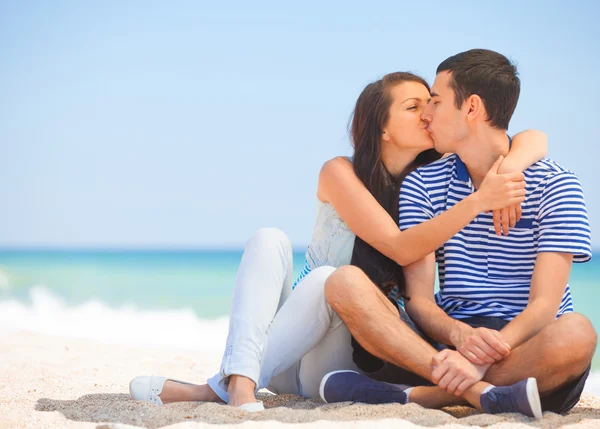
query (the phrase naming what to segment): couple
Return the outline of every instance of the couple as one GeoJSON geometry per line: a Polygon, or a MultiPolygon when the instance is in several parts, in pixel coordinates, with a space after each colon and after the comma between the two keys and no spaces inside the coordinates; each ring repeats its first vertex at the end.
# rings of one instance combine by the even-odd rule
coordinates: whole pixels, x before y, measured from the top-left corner
{"type": "Polygon", "coordinates": [[[412,402],[431,408],[467,403],[486,413],[517,412],[540,419],[543,410],[566,413],[579,401],[596,345],[596,333],[587,318],[574,312],[568,280],[572,263],[591,259],[591,238],[582,188],[575,175],[546,158],[546,135],[535,131],[521,132],[512,139],[505,134],[519,97],[520,85],[515,66],[500,53],[477,49],[457,54],[440,63],[432,89],[422,78],[409,73],[392,73],[366,87],[357,100],[351,126],[354,157],[332,159],[324,165],[319,177],[317,218],[305,266],[296,282],[292,283],[292,247],[284,233],[272,228],[261,229],[248,241],[236,278],[228,337],[220,371],[203,386],[155,376],[134,377],[129,386],[132,398],[159,404],[181,401],[220,401],[252,412],[265,409],[254,393],[261,388],[308,397],[320,397],[327,402],[352,401],[369,403],[412,402]],[[439,265],[440,292],[434,295],[435,262],[439,265]]]}

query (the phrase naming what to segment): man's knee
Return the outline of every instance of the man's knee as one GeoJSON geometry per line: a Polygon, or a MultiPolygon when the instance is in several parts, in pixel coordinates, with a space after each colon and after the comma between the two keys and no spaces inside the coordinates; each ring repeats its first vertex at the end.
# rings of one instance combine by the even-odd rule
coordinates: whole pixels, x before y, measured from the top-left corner
{"type": "Polygon", "coordinates": [[[577,313],[569,313],[560,317],[556,323],[559,328],[553,335],[555,336],[554,341],[558,342],[563,350],[568,351],[568,355],[578,360],[591,361],[597,342],[597,334],[591,322],[584,315],[577,313]]]}
{"type": "Polygon", "coordinates": [[[368,279],[362,270],[355,266],[347,265],[339,268],[329,276],[325,284],[325,296],[329,304],[334,308],[344,302],[357,299],[360,294],[359,290],[368,279]]]}
{"type": "Polygon", "coordinates": [[[552,366],[559,368],[569,368],[578,374],[590,364],[596,347],[597,335],[590,321],[583,315],[576,313],[570,313],[564,315],[540,332],[542,344],[549,349],[544,354],[544,361],[552,366]]]}

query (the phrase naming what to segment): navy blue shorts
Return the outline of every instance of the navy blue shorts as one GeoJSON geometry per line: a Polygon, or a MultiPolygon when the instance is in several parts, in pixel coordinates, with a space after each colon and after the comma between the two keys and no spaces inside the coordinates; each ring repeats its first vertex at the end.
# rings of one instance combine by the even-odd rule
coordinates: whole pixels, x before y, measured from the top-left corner
{"type": "MultiPolygon", "coordinates": [[[[354,349],[353,358],[358,367],[370,377],[377,380],[398,384],[406,384],[414,386],[431,386],[431,382],[409,371],[382,360],[368,353],[353,337],[352,344],[354,349]]],[[[590,366],[578,378],[562,386],[557,390],[541,398],[542,410],[563,414],[567,413],[578,403],[590,372],[590,366]]],[[[500,331],[509,323],[503,319],[492,317],[473,317],[460,320],[474,328],[483,327],[500,331]]],[[[430,339],[415,325],[403,308],[398,307],[400,318],[406,323],[418,334],[435,348],[440,351],[449,347],[430,339]]]]}

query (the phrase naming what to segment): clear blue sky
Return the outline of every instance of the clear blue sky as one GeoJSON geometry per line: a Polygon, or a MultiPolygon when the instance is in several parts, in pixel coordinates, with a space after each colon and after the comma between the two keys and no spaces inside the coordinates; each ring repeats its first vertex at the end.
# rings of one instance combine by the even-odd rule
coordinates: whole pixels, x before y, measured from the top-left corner
{"type": "MultiPolygon", "coordinates": [[[[522,94],[509,132],[535,127],[549,134],[550,157],[579,174],[586,193],[593,231],[600,229],[600,197],[598,171],[600,124],[600,58],[599,3],[591,1],[415,2],[328,2],[306,1],[290,6],[286,2],[116,1],[0,1],[0,247],[238,247],[260,226],[278,226],[287,232],[298,249],[309,243],[314,220],[316,181],[321,164],[332,156],[351,153],[346,126],[357,96],[367,83],[389,72],[407,69],[433,81],[436,65],[450,55],[475,47],[494,49],[517,61],[522,81],[522,94]]],[[[595,234],[593,244],[600,247],[600,234],[595,234]]]]}

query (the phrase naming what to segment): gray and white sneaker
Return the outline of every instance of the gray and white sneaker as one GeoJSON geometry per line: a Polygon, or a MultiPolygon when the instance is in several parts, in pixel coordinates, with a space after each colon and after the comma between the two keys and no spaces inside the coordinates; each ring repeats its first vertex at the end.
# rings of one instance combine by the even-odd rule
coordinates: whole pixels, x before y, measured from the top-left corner
{"type": "Polygon", "coordinates": [[[528,378],[517,383],[511,386],[501,386],[492,388],[487,392],[481,395],[480,401],[483,409],[486,413],[492,414],[517,412],[538,419],[542,418],[541,402],[536,379],[534,378],[528,378]]]}

